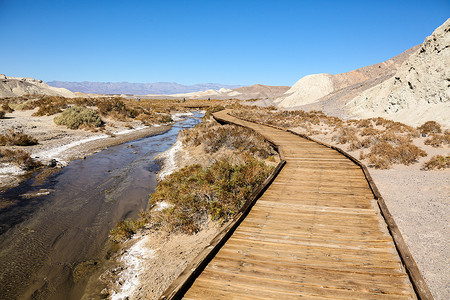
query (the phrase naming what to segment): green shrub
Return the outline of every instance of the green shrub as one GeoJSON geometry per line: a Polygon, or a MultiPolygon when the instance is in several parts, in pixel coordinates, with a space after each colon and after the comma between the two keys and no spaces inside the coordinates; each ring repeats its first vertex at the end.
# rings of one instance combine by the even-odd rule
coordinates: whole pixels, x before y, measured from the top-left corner
{"type": "Polygon", "coordinates": [[[83,108],[74,106],[66,110],[60,115],[54,118],[54,122],[58,125],[64,125],[71,129],[77,129],[81,127],[85,127],[89,128],[102,126],[103,123],[99,115],[94,111],[87,108],[83,108]]]}

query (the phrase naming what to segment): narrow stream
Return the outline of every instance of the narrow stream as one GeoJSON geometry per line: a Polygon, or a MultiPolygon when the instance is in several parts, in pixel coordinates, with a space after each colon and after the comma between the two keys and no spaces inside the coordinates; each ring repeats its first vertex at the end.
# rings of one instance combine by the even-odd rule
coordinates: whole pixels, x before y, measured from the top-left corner
{"type": "Polygon", "coordinates": [[[47,179],[44,183],[37,184],[33,177],[17,187],[0,194],[0,201],[16,201],[16,205],[0,210],[0,299],[80,299],[83,294],[85,280],[79,278],[78,273],[74,271],[76,266],[82,263],[93,266],[100,260],[108,238],[109,230],[121,219],[138,216],[139,210],[146,209],[149,194],[155,190],[157,183],[156,173],[160,170],[160,162],[154,160],[155,156],[173,145],[180,130],[193,127],[200,122],[201,113],[195,113],[193,117],[176,123],[168,132],[112,147],[90,156],[86,159],[73,161],[59,173],[47,179]],[[30,198],[23,195],[40,190],[49,190],[51,194],[30,198]]]}

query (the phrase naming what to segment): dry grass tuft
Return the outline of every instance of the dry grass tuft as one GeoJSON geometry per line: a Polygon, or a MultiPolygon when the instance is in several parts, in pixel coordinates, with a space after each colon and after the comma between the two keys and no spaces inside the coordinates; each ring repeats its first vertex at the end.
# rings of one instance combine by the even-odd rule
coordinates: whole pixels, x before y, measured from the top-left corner
{"type": "Polygon", "coordinates": [[[30,157],[29,153],[26,152],[22,150],[21,150],[0,149],[0,163],[10,163],[14,164],[18,166],[24,170],[31,170],[40,166],[42,165],[37,161],[30,157]]]}
{"type": "Polygon", "coordinates": [[[450,168],[450,155],[445,156],[445,157],[441,155],[435,155],[437,156],[433,156],[428,162],[425,162],[422,168],[422,170],[434,170],[445,169],[450,168]]]}
{"type": "Polygon", "coordinates": [[[11,129],[9,129],[6,134],[0,134],[0,146],[30,146],[35,145],[39,142],[34,138],[21,132],[17,132],[11,129]]]}
{"type": "Polygon", "coordinates": [[[398,163],[399,164],[409,165],[413,163],[417,162],[418,158],[427,156],[427,153],[418,147],[410,143],[405,142],[395,146],[386,141],[383,141],[376,144],[371,148],[369,153],[364,157],[377,169],[388,169],[394,164],[398,163]]]}
{"type": "Polygon", "coordinates": [[[424,144],[429,145],[433,147],[441,147],[445,145],[450,145],[450,131],[446,130],[443,134],[435,133],[431,134],[431,136],[425,140],[424,144]]]}
{"type": "Polygon", "coordinates": [[[418,126],[418,130],[422,133],[426,134],[433,133],[440,133],[442,132],[440,124],[434,121],[428,121],[419,127],[418,126]]]}
{"type": "Polygon", "coordinates": [[[234,125],[221,125],[212,119],[210,120],[205,120],[194,128],[187,130],[183,130],[180,134],[180,140],[187,146],[197,146],[202,145],[203,149],[208,153],[215,153],[224,149],[228,149],[238,153],[246,152],[251,154],[264,160],[271,156],[276,154],[276,152],[266,140],[260,135],[250,129],[234,125]]]}

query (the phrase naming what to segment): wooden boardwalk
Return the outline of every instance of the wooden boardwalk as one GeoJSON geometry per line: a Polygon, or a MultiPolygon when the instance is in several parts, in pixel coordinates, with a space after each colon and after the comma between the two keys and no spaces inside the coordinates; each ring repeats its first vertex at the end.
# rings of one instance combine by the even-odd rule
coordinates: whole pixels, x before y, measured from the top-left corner
{"type": "Polygon", "coordinates": [[[309,299],[416,299],[417,297],[368,183],[361,168],[346,157],[334,150],[285,131],[236,119],[220,111],[215,116],[253,129],[277,144],[282,150],[286,164],[274,181],[252,208],[248,215],[198,277],[184,295],[184,299],[296,299],[302,297],[309,299]]]}

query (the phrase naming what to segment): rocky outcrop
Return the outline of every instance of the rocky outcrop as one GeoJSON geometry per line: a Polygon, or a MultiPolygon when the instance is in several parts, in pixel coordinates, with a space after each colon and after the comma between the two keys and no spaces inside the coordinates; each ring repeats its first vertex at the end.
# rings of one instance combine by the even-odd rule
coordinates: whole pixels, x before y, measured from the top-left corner
{"type": "Polygon", "coordinates": [[[363,117],[381,116],[407,123],[413,125],[417,125],[429,120],[435,120],[450,128],[450,18],[445,23],[435,30],[431,36],[427,37],[421,47],[405,61],[391,78],[363,92],[352,100],[348,102],[346,106],[353,115],[363,117]]]}
{"type": "MultiPolygon", "coordinates": [[[[338,107],[342,108],[347,100],[351,99],[363,91],[391,77],[402,63],[413,53],[420,47],[416,46],[395,57],[384,62],[364,67],[345,73],[335,75],[329,74],[317,74],[305,76],[298,81],[283,95],[275,101],[280,108],[290,108],[319,103],[323,106],[325,101],[330,101],[338,107]]],[[[316,104],[312,108],[319,108],[316,104]]]]}
{"type": "Polygon", "coordinates": [[[19,96],[27,94],[44,95],[54,96],[73,97],[77,97],[74,93],[66,89],[62,88],[57,88],[49,86],[41,80],[37,80],[32,78],[12,77],[0,74],[0,97],[12,97],[19,96]]]}

